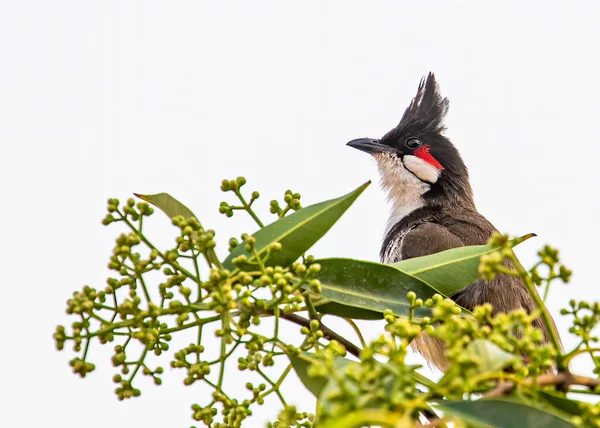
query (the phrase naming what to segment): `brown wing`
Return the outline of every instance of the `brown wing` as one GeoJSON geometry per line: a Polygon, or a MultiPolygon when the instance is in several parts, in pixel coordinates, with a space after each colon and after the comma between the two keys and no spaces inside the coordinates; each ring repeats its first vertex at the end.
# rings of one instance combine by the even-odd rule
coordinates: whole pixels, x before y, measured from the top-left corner
{"type": "Polygon", "coordinates": [[[460,247],[464,245],[462,241],[445,227],[435,223],[423,223],[406,234],[403,239],[401,249],[402,259],[408,259],[427,255],[453,248],[460,247]]]}
{"type": "MultiPolygon", "coordinates": [[[[479,280],[459,291],[451,296],[458,304],[470,310],[476,306],[488,302],[492,304],[495,313],[502,312],[508,312],[515,309],[523,308],[530,313],[536,309],[535,304],[528,291],[521,279],[507,275],[497,275],[491,282],[479,280]]],[[[447,228],[439,224],[433,223],[423,223],[406,234],[402,241],[401,251],[402,259],[407,259],[431,254],[464,245],[462,240],[447,228]]],[[[447,366],[444,344],[441,340],[424,335],[420,335],[411,345],[414,349],[423,355],[425,359],[443,371],[447,366]]],[[[549,335],[541,319],[537,318],[535,322],[536,327],[542,330],[548,341],[549,335]]],[[[467,230],[456,230],[456,225],[453,229],[458,232],[467,230]]]]}

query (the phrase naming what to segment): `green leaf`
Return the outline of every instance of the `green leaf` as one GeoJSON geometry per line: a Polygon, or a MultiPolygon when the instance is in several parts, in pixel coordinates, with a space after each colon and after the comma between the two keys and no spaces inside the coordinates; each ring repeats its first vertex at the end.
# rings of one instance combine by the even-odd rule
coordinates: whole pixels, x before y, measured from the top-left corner
{"type": "Polygon", "coordinates": [[[540,391],[539,395],[551,405],[556,408],[566,412],[573,415],[580,415],[584,412],[580,401],[570,399],[564,396],[549,392],[545,391],[540,391]]]}
{"type": "Polygon", "coordinates": [[[434,388],[437,384],[433,381],[421,374],[415,371],[413,371],[412,375],[417,383],[423,385],[428,388],[434,388]]]}
{"type": "MultiPolygon", "coordinates": [[[[185,219],[195,218],[199,220],[195,215],[188,207],[167,193],[161,193],[149,195],[146,195],[134,193],[135,196],[155,206],[165,213],[170,219],[181,216],[185,219]]],[[[217,265],[221,265],[213,249],[207,249],[206,254],[209,262],[217,265]]],[[[193,238],[196,239],[194,233],[193,238]]]]}
{"type": "Polygon", "coordinates": [[[517,357],[503,350],[489,340],[481,339],[476,339],[469,343],[467,347],[466,352],[476,359],[478,363],[477,374],[499,371],[508,365],[508,364],[517,357]]]}
{"type": "MultiPolygon", "coordinates": [[[[282,246],[281,250],[270,255],[268,260],[265,264],[271,266],[287,266],[296,260],[316,243],[333,225],[343,214],[370,183],[369,181],[346,195],[341,197],[302,208],[292,214],[282,218],[262,228],[252,235],[255,239],[255,249],[259,257],[264,257],[272,243],[279,242],[282,246]]],[[[250,263],[255,261],[255,255],[245,250],[245,245],[241,244],[234,249],[223,263],[224,267],[230,270],[236,269],[231,260],[241,255],[246,255],[250,263]]]]}
{"type": "Polygon", "coordinates": [[[329,299],[322,299],[322,303],[316,302],[314,303],[315,307],[319,313],[338,316],[344,318],[367,320],[379,320],[383,318],[383,313],[366,309],[344,305],[334,302],[329,299]]]}
{"type": "Polygon", "coordinates": [[[551,428],[572,428],[576,426],[569,422],[568,415],[555,410],[531,406],[519,400],[511,399],[482,399],[474,401],[446,401],[440,402],[434,406],[446,413],[460,418],[471,426],[479,428],[488,427],[551,428]]]}
{"type": "MultiPolygon", "coordinates": [[[[391,266],[372,262],[340,258],[318,259],[321,269],[318,277],[321,283],[321,295],[337,304],[361,309],[354,312],[350,309],[333,306],[324,305],[316,307],[319,312],[337,315],[341,313],[345,317],[352,316],[359,317],[366,310],[380,313],[389,308],[395,315],[408,315],[410,307],[406,294],[410,291],[415,292],[419,298],[424,300],[432,297],[437,291],[421,280],[391,266]]],[[[430,316],[430,309],[422,307],[415,310],[415,317],[430,316]]]]}
{"type": "Polygon", "coordinates": [[[383,426],[385,427],[414,426],[414,422],[410,417],[410,415],[402,415],[401,413],[383,409],[361,409],[347,414],[333,420],[329,421],[322,425],[322,428],[353,428],[365,426],[383,426]]]}
{"type": "Polygon", "coordinates": [[[323,389],[328,381],[326,377],[316,376],[308,376],[308,369],[311,363],[307,359],[303,358],[302,354],[298,356],[290,356],[290,361],[296,373],[301,381],[308,390],[317,398],[323,389]]]}
{"type": "MultiPolygon", "coordinates": [[[[497,246],[485,245],[477,245],[454,248],[426,256],[404,260],[393,264],[393,266],[416,277],[421,279],[444,295],[449,295],[469,285],[480,278],[479,267],[481,256],[491,253],[498,250],[497,246]]],[[[536,235],[530,234],[510,241],[511,248],[536,235]]]]}
{"type": "Polygon", "coordinates": [[[161,193],[149,195],[145,195],[134,193],[134,195],[143,200],[158,207],[162,211],[171,219],[178,216],[182,216],[185,220],[193,217],[197,219],[193,212],[189,208],[167,193],[161,193]]]}
{"type": "MultiPolygon", "coordinates": [[[[330,378],[319,376],[308,376],[308,369],[311,364],[310,360],[312,357],[310,353],[303,353],[297,356],[290,356],[291,363],[300,380],[313,395],[318,398],[328,382],[330,378]]],[[[355,362],[341,357],[335,357],[334,364],[339,371],[349,364],[359,364],[355,362]]]]}
{"type": "MultiPolygon", "coordinates": [[[[323,301],[315,305],[320,313],[340,316],[346,318],[372,320],[381,318],[381,314],[386,307],[398,315],[408,315],[409,306],[405,296],[408,291],[414,291],[420,299],[427,299],[437,292],[444,295],[449,295],[465,287],[481,277],[478,270],[481,256],[498,250],[496,246],[486,245],[455,248],[427,256],[405,260],[391,265],[406,275],[402,276],[388,269],[381,268],[382,264],[344,259],[328,259],[320,260],[321,265],[328,264],[321,272],[319,278],[323,285],[321,294],[332,302],[323,301]],[[330,260],[345,260],[336,262],[330,260]]],[[[536,235],[530,234],[510,241],[511,247],[536,235]]],[[[429,310],[421,308],[415,311],[415,317],[430,316],[429,310]]]]}

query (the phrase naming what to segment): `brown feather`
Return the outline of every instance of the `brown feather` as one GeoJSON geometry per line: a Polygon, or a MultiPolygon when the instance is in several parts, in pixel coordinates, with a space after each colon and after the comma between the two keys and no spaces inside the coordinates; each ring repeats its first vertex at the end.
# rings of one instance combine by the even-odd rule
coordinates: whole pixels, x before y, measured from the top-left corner
{"type": "MultiPolygon", "coordinates": [[[[383,254],[386,247],[393,246],[400,248],[398,260],[385,260],[386,263],[422,256],[461,246],[486,244],[488,239],[496,229],[482,216],[473,209],[466,207],[433,208],[423,207],[410,214],[391,229],[384,243],[383,254]],[[396,243],[394,238],[401,238],[401,244],[396,243]]],[[[504,274],[499,274],[490,282],[480,279],[449,297],[467,309],[472,310],[477,306],[489,302],[493,307],[493,313],[506,313],[523,307],[528,314],[536,310],[536,305],[522,279],[504,274]]],[[[423,355],[425,359],[443,371],[447,366],[443,342],[438,339],[423,335],[412,342],[412,347],[423,355]]],[[[533,324],[544,333],[545,340],[549,341],[549,335],[542,320],[538,317],[533,324]]]]}

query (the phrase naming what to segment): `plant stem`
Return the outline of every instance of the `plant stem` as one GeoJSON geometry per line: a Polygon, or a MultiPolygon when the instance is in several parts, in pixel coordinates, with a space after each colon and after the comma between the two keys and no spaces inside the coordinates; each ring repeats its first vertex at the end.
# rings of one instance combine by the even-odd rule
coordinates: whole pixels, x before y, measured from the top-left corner
{"type": "Polygon", "coordinates": [[[150,347],[150,345],[146,345],[142,354],[137,362],[136,361],[136,366],[132,374],[129,379],[129,382],[132,382],[143,363],[147,353],[150,347]]]}
{"type": "Polygon", "coordinates": [[[521,264],[512,250],[511,249],[509,257],[527,287],[530,294],[541,314],[542,320],[558,355],[557,362],[557,366],[559,371],[567,369],[563,362],[562,353],[562,346],[556,330],[549,313],[538,293],[528,273],[521,264]]]}
{"type": "Polygon", "coordinates": [[[312,319],[318,319],[318,314],[309,294],[307,293],[305,297],[306,308],[307,308],[309,314],[309,318],[312,319]]]}
{"type": "MultiPolygon", "coordinates": [[[[204,324],[202,324],[198,326],[197,339],[197,345],[200,346],[201,346],[203,329],[204,324]]],[[[200,363],[200,353],[197,353],[196,356],[197,363],[200,363]]]]}
{"type": "Polygon", "coordinates": [[[284,406],[288,406],[284,398],[279,389],[282,383],[292,369],[292,364],[289,364],[277,381],[273,382],[260,368],[257,368],[257,372],[273,387],[260,395],[261,398],[263,398],[270,394],[270,393],[275,392],[284,406]]]}
{"type": "Polygon", "coordinates": [[[226,348],[225,338],[223,336],[221,339],[221,343],[220,356],[219,358],[221,362],[218,381],[217,386],[217,390],[222,393],[222,385],[224,378],[225,367],[227,355],[226,348]]]}
{"type": "Polygon", "coordinates": [[[284,217],[286,213],[290,210],[290,208],[288,205],[285,209],[281,210],[281,211],[278,215],[279,219],[280,218],[284,217]]]}
{"type": "Polygon", "coordinates": [[[91,319],[92,318],[93,318],[97,320],[102,324],[105,325],[109,325],[110,323],[98,315],[92,312],[89,313],[91,319]]]}
{"type": "Polygon", "coordinates": [[[583,394],[598,395],[598,392],[588,389],[570,389],[566,392],[572,393],[583,394]]]}
{"type": "Polygon", "coordinates": [[[137,268],[135,271],[136,276],[139,280],[145,297],[147,301],[147,303],[151,303],[151,298],[145,283],[142,273],[138,273],[137,268]]]}
{"type": "Polygon", "coordinates": [[[195,273],[196,273],[196,278],[195,278],[197,285],[197,294],[198,292],[197,300],[200,301],[202,300],[202,288],[201,286],[202,282],[200,278],[200,270],[198,264],[198,258],[199,254],[197,254],[193,247],[191,250],[195,273]]]}
{"type": "Polygon", "coordinates": [[[584,348],[576,349],[569,353],[563,356],[563,361],[565,366],[568,366],[571,359],[577,355],[584,353],[587,353],[600,352],[600,348],[591,348],[588,347],[584,348]]]}
{"type": "Polygon", "coordinates": [[[179,331],[185,330],[197,326],[201,326],[205,324],[217,321],[221,319],[221,315],[216,315],[212,317],[203,318],[193,322],[176,327],[168,328],[169,329],[160,330],[161,334],[169,334],[174,332],[179,331]]]}
{"type": "Polygon", "coordinates": [[[260,256],[255,248],[253,248],[253,254],[256,260],[258,265],[261,272],[262,273],[266,272],[265,271],[265,267],[262,260],[261,260],[260,256]]]}
{"type": "MultiPolygon", "coordinates": [[[[282,293],[280,297],[275,300],[274,300],[268,305],[266,309],[269,310],[272,308],[277,306],[289,296],[287,295],[282,293]]],[[[291,295],[297,291],[305,284],[304,280],[301,279],[295,284],[289,294],[291,295]]],[[[307,308],[310,313],[310,308],[308,308],[308,297],[306,300],[307,304],[307,308]]],[[[316,314],[316,309],[314,313],[316,314]]]]}
{"type": "Polygon", "coordinates": [[[345,321],[349,324],[350,324],[353,329],[358,337],[360,342],[363,349],[367,347],[367,345],[360,330],[356,324],[352,319],[348,318],[344,318],[345,321]]]}
{"type": "Polygon", "coordinates": [[[275,344],[278,339],[279,333],[280,310],[281,309],[277,305],[274,310],[275,323],[274,330],[273,342],[271,351],[273,352],[275,349],[275,344]]]}
{"type": "Polygon", "coordinates": [[[192,279],[194,278],[194,275],[186,269],[177,263],[177,264],[172,263],[165,257],[163,253],[158,250],[144,235],[137,230],[134,226],[127,218],[127,217],[120,213],[120,211],[115,211],[120,214],[122,219],[133,231],[137,233],[140,238],[151,250],[155,250],[162,259],[173,268],[178,270],[185,274],[188,277],[192,279]]]}
{"type": "Polygon", "coordinates": [[[264,226],[263,224],[251,208],[241,193],[238,188],[238,190],[235,190],[235,193],[237,197],[238,197],[244,208],[250,215],[255,221],[260,228],[263,228],[264,226]]]}
{"type": "MultiPolygon", "coordinates": [[[[600,379],[596,379],[572,374],[572,373],[565,371],[554,374],[549,374],[541,375],[535,378],[531,378],[521,381],[520,384],[526,387],[534,385],[539,388],[540,387],[552,385],[561,385],[566,389],[571,385],[578,385],[585,386],[591,389],[598,387],[600,384],[600,379]]],[[[495,388],[484,395],[485,398],[502,396],[511,390],[516,384],[512,381],[501,383],[495,388]]]]}
{"type": "MultiPolygon", "coordinates": [[[[233,347],[229,350],[225,356],[225,359],[229,358],[237,348],[242,342],[241,341],[237,341],[233,347]]],[[[221,361],[221,358],[220,357],[212,361],[208,362],[208,365],[212,365],[216,364],[221,361]]]]}

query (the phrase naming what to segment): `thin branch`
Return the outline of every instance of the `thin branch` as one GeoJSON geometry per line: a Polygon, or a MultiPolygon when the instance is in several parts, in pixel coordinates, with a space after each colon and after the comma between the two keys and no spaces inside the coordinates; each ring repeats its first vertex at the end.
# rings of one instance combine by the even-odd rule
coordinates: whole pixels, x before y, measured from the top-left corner
{"type": "MultiPolygon", "coordinates": [[[[539,387],[553,385],[560,386],[565,389],[572,385],[576,385],[585,386],[591,389],[597,388],[600,384],[600,379],[597,379],[576,375],[566,371],[555,374],[547,374],[539,376],[534,379],[525,379],[519,384],[526,387],[536,384],[539,387]]],[[[493,389],[484,395],[485,398],[498,397],[506,394],[513,389],[515,383],[511,381],[500,383],[493,389]]]]}
{"type": "Polygon", "coordinates": [[[261,228],[265,227],[256,214],[251,208],[249,203],[247,203],[240,190],[236,189],[234,192],[240,201],[243,205],[243,207],[254,220],[260,228],[261,228]]]}
{"type": "MultiPolygon", "coordinates": [[[[509,258],[522,278],[532,298],[541,314],[541,318],[544,324],[551,343],[553,344],[558,354],[562,354],[562,344],[559,337],[551,317],[544,303],[537,292],[536,287],[527,271],[518,260],[514,252],[511,251],[509,258]]],[[[564,371],[565,369],[562,358],[559,358],[557,362],[559,371],[564,371]]]]}
{"type": "MultiPolygon", "coordinates": [[[[319,329],[323,334],[326,339],[330,340],[335,340],[344,346],[348,352],[358,358],[360,358],[361,349],[343,337],[339,335],[324,325],[320,323],[319,329]]],[[[293,313],[289,313],[281,312],[280,316],[285,319],[289,321],[304,327],[310,328],[310,324],[311,320],[302,317],[293,313]]]]}
{"type": "Polygon", "coordinates": [[[353,329],[358,337],[362,347],[366,349],[367,345],[360,330],[356,324],[352,319],[348,318],[344,318],[344,319],[353,329]]]}
{"type": "Polygon", "coordinates": [[[585,353],[593,353],[600,352],[600,348],[592,348],[586,347],[584,348],[576,349],[568,354],[567,354],[563,356],[564,362],[564,364],[568,366],[572,358],[580,354],[585,353]]]}

